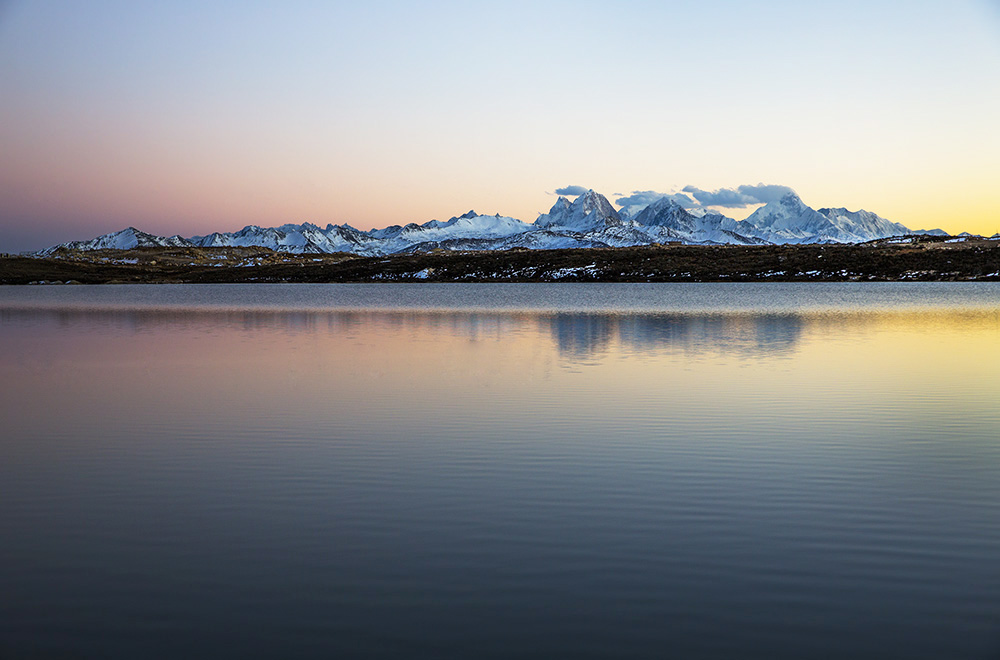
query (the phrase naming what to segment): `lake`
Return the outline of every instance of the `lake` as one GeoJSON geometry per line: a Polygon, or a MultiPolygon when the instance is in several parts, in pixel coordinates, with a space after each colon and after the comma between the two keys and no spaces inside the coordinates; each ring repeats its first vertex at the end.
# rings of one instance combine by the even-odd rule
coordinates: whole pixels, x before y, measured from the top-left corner
{"type": "Polygon", "coordinates": [[[0,657],[114,658],[233,657],[997,658],[1000,654],[1000,283],[775,284],[193,285],[0,287],[0,657]]]}

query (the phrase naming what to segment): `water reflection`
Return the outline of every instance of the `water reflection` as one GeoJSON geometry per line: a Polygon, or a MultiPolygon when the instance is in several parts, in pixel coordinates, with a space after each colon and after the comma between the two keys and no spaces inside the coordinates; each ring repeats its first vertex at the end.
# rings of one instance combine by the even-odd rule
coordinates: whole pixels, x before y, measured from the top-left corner
{"type": "Polygon", "coordinates": [[[552,335],[560,354],[566,358],[584,360],[592,358],[598,353],[607,351],[616,342],[623,350],[634,353],[668,350],[694,354],[715,354],[757,356],[776,356],[793,352],[807,322],[803,315],[750,315],[744,314],[722,315],[602,315],[560,314],[548,319],[552,335]]]}
{"type": "Polygon", "coordinates": [[[746,313],[612,314],[600,313],[359,311],[173,310],[93,310],[0,309],[0,325],[47,325],[81,331],[107,329],[145,334],[156,329],[238,328],[244,331],[276,331],[291,337],[300,334],[350,335],[384,330],[422,335],[444,335],[476,341],[497,340],[527,334],[549,336],[560,358],[572,362],[587,362],[603,354],[618,352],[640,355],[653,352],[668,352],[695,356],[714,355],[741,357],[786,357],[794,354],[807,333],[843,332],[846,327],[859,331],[877,324],[940,326],[946,324],[1000,327],[1000,311],[874,312],[847,314],[785,313],[746,313]]]}
{"type": "Polygon", "coordinates": [[[535,332],[550,336],[559,355],[568,361],[586,361],[614,349],[639,354],[655,351],[675,351],[692,354],[716,353],[729,355],[774,356],[793,352],[808,321],[801,314],[711,314],[666,314],[521,313],[439,312],[434,313],[349,311],[327,312],[289,311],[231,311],[119,310],[97,311],[67,310],[0,310],[0,323],[50,323],[63,328],[112,328],[140,334],[158,328],[231,327],[247,331],[266,330],[291,334],[304,333],[348,334],[372,328],[423,333],[445,334],[470,340],[495,339],[526,332],[535,332]]]}
{"type": "Polygon", "coordinates": [[[608,348],[613,340],[619,333],[618,318],[607,315],[559,314],[552,317],[539,319],[539,324],[543,326],[547,324],[559,353],[564,357],[571,359],[587,359],[608,348]]]}
{"type": "Polygon", "coordinates": [[[542,311],[146,310],[0,312],[0,594],[0,657],[133,657],[224,656],[407,657],[595,656],[676,657],[852,657],[989,658],[1000,598],[995,572],[1000,510],[999,311],[885,312],[634,313],[542,311]]]}

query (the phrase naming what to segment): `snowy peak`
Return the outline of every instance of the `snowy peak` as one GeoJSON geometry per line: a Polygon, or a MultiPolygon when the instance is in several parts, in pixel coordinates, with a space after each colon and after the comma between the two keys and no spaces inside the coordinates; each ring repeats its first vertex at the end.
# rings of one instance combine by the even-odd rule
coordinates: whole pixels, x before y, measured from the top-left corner
{"type": "Polygon", "coordinates": [[[778,204],[789,209],[800,209],[809,208],[801,199],[798,194],[793,191],[790,191],[784,195],[779,199],[778,204]]]}
{"type": "Polygon", "coordinates": [[[695,217],[682,207],[675,201],[665,196],[655,201],[636,214],[633,219],[635,223],[647,226],[665,226],[676,228],[690,226],[695,217]]]}
{"type": "Polygon", "coordinates": [[[175,247],[191,245],[188,241],[178,236],[164,237],[153,235],[142,231],[130,226],[122,230],[100,236],[87,241],[75,241],[62,244],[43,250],[39,254],[49,254],[60,248],[85,251],[107,249],[124,250],[147,247],[175,247]]]}
{"type": "Polygon", "coordinates": [[[874,213],[864,210],[852,212],[842,207],[840,208],[822,208],[817,211],[826,217],[839,228],[862,237],[875,236],[881,238],[910,233],[910,230],[901,224],[892,222],[874,213]]]}
{"type": "Polygon", "coordinates": [[[772,202],[758,209],[744,221],[755,228],[758,236],[772,242],[783,243],[827,242],[861,242],[913,233],[903,225],[886,220],[874,213],[863,210],[852,212],[844,208],[825,208],[818,211],[808,207],[795,193],[789,193],[776,202],[772,202]]]}
{"type": "Polygon", "coordinates": [[[603,217],[617,217],[617,212],[606,197],[590,189],[589,191],[578,197],[570,207],[572,209],[575,207],[581,210],[584,215],[589,215],[594,213],[598,213],[603,217]]]}
{"type": "Polygon", "coordinates": [[[236,232],[226,233],[217,232],[203,237],[192,237],[189,243],[201,247],[242,247],[259,246],[282,252],[307,253],[353,252],[359,254],[372,254],[369,244],[376,242],[372,237],[347,225],[335,225],[329,224],[323,229],[309,222],[300,225],[286,224],[276,228],[264,228],[254,225],[249,225],[236,232]]]}
{"type": "Polygon", "coordinates": [[[509,217],[497,215],[492,216],[480,215],[471,212],[454,217],[446,222],[431,221],[422,225],[411,224],[407,225],[397,234],[396,238],[405,238],[411,242],[418,242],[428,240],[442,240],[454,238],[466,238],[475,236],[484,237],[504,236],[529,230],[531,226],[522,221],[509,217]]]}
{"type": "Polygon", "coordinates": [[[826,217],[804,204],[797,194],[790,192],[775,202],[771,202],[753,212],[744,222],[766,232],[786,232],[789,238],[804,238],[811,234],[821,233],[830,226],[830,222],[826,217]]]}
{"type": "Polygon", "coordinates": [[[617,226],[624,226],[624,222],[607,198],[592,189],[576,198],[571,204],[566,197],[559,197],[548,213],[540,216],[534,224],[539,228],[559,228],[583,233],[617,226]]]}
{"type": "Polygon", "coordinates": [[[791,192],[784,194],[777,202],[770,202],[763,207],[780,213],[786,216],[793,216],[815,210],[804,203],[797,193],[791,192]]]}
{"type": "Polygon", "coordinates": [[[764,222],[768,221],[772,223],[779,222],[784,219],[790,219],[806,217],[811,217],[818,212],[806,205],[796,193],[789,192],[775,202],[770,202],[755,211],[750,217],[757,217],[761,222],[754,222],[759,226],[763,226],[764,222]]]}
{"type": "Polygon", "coordinates": [[[551,209],[549,213],[550,215],[554,214],[561,213],[570,208],[571,203],[567,197],[563,196],[559,196],[557,200],[551,209]]]}
{"type": "Polygon", "coordinates": [[[744,231],[755,229],[717,213],[704,212],[692,213],[670,198],[661,198],[648,206],[634,217],[633,221],[652,238],[661,237],[665,240],[679,240],[690,243],[751,244],[768,242],[744,231]]]}

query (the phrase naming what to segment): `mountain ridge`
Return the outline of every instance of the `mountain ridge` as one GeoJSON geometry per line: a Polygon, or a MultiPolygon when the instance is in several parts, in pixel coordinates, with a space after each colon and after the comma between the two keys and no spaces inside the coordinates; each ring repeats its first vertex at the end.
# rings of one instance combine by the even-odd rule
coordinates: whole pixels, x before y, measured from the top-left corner
{"type": "Polygon", "coordinates": [[[687,209],[665,195],[633,213],[619,213],[605,196],[590,189],[572,201],[561,195],[549,211],[530,223],[508,216],[478,214],[472,210],[444,221],[432,220],[363,231],[346,224],[328,224],[325,229],[308,222],[270,227],[248,225],[235,232],[218,232],[187,238],[158,236],[130,227],[85,241],[66,242],[37,252],[42,257],[61,249],[79,250],[128,249],[139,247],[266,247],[276,251],[301,254],[346,252],[362,256],[379,256],[397,253],[436,250],[460,250],[549,249],[592,247],[626,247],[664,243],[704,245],[743,245],[821,243],[858,243],[911,234],[947,235],[941,230],[913,230],[865,210],[850,212],[845,207],[816,209],[807,206],[793,191],[759,208],[742,221],[702,209],[687,209]]]}

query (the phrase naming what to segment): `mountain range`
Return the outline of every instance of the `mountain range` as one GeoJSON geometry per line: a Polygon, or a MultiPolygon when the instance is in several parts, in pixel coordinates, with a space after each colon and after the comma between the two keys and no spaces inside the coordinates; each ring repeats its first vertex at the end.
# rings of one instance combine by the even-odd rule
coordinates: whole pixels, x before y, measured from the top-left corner
{"type": "Polygon", "coordinates": [[[913,230],[864,210],[852,212],[844,208],[811,209],[793,191],[757,209],[745,220],[736,220],[717,213],[686,209],[667,196],[639,209],[616,210],[606,197],[591,190],[573,200],[560,196],[550,210],[532,223],[501,215],[481,215],[471,211],[443,222],[436,220],[362,231],[348,225],[285,224],[278,227],[247,226],[238,231],[185,238],[156,236],[131,227],[87,241],[68,242],[38,252],[43,256],[62,248],[78,250],[127,249],[138,247],[203,247],[258,246],[291,253],[322,253],[347,252],[365,256],[436,250],[500,250],[514,248],[536,249],[633,246],[660,243],[757,245],[762,244],[855,243],[916,233],[946,235],[942,230],[913,230]]]}

